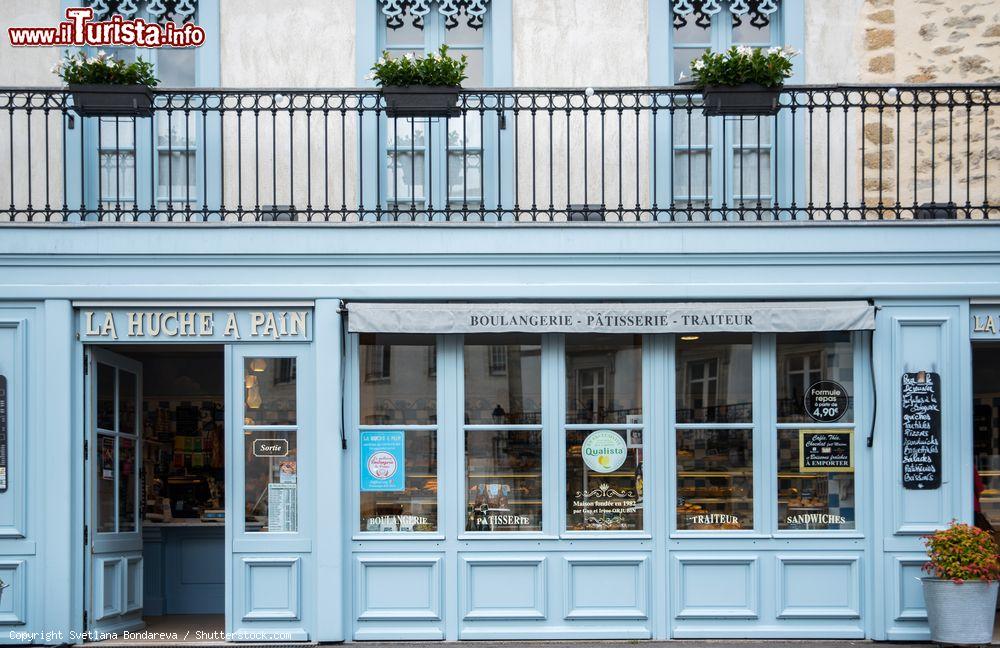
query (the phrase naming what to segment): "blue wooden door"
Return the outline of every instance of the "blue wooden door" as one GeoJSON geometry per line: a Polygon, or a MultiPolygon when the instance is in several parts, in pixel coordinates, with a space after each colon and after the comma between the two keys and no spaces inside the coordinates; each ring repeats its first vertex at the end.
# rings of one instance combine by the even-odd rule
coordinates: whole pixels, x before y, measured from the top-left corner
{"type": "Polygon", "coordinates": [[[102,349],[89,349],[87,361],[88,450],[87,454],[88,550],[87,562],[88,630],[95,632],[118,632],[143,627],[142,612],[143,573],[141,528],[139,517],[139,486],[138,463],[141,457],[141,416],[142,364],[102,349]]]}
{"type": "Polygon", "coordinates": [[[308,640],[314,602],[305,594],[312,590],[312,541],[314,528],[312,492],[315,481],[313,404],[307,386],[314,384],[311,346],[307,344],[278,343],[270,344],[239,344],[227,346],[227,506],[227,612],[226,627],[236,640],[308,640]]]}

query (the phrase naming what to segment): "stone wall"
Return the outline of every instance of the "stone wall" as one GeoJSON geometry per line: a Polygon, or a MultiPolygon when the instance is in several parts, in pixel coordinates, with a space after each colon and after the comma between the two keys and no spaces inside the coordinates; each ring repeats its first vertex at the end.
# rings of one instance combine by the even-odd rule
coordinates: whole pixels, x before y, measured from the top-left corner
{"type": "MultiPolygon", "coordinates": [[[[934,110],[921,109],[915,120],[911,109],[888,110],[881,115],[869,110],[864,119],[863,134],[866,150],[864,164],[868,173],[863,184],[868,202],[894,197],[897,185],[910,191],[916,185],[920,202],[980,202],[985,194],[994,205],[1000,200],[1000,127],[995,110],[987,119],[979,103],[983,97],[978,91],[970,96],[963,92],[949,97],[939,94],[940,107],[934,110]],[[883,178],[875,177],[881,157],[883,178]],[[987,159],[991,162],[988,179],[984,174],[987,159]]],[[[994,0],[865,0],[857,33],[863,61],[860,80],[865,83],[976,83],[1000,81],[1000,4],[994,0]]]]}

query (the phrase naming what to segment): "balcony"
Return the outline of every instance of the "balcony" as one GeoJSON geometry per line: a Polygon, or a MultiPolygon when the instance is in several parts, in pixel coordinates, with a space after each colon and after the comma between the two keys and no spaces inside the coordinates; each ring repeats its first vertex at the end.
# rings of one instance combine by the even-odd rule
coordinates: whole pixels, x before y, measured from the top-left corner
{"type": "Polygon", "coordinates": [[[1000,127],[995,116],[1000,84],[975,85],[797,86],[782,90],[778,115],[763,117],[705,117],[698,94],[690,88],[514,89],[463,91],[458,116],[450,119],[387,119],[379,92],[368,89],[336,90],[158,90],[153,118],[79,117],[62,89],[0,88],[0,223],[133,223],[166,222],[410,223],[571,222],[715,223],[805,221],[857,222],[1000,219],[1000,127]]]}

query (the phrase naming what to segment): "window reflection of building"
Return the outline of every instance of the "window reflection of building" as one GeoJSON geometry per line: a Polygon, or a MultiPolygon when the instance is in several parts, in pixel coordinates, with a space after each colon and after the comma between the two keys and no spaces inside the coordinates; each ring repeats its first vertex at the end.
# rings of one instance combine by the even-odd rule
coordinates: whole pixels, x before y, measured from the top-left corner
{"type": "Polygon", "coordinates": [[[387,345],[374,345],[367,349],[365,367],[365,380],[369,382],[380,381],[389,381],[391,373],[391,347],[387,345]]]}
{"type": "Polygon", "coordinates": [[[795,408],[804,401],[805,394],[810,385],[822,379],[825,372],[823,368],[824,353],[820,350],[797,353],[790,353],[784,357],[784,369],[781,376],[785,384],[782,393],[787,395],[786,399],[779,403],[779,412],[784,412],[791,408],[795,408]]]}
{"type": "Polygon", "coordinates": [[[493,345],[489,347],[489,373],[492,375],[505,375],[507,372],[507,347],[502,345],[493,345]]]}
{"type": "Polygon", "coordinates": [[[678,342],[676,378],[678,382],[677,420],[681,423],[726,423],[747,422],[752,421],[752,365],[751,336],[746,334],[709,334],[678,342]]]}
{"type": "Polygon", "coordinates": [[[630,335],[589,335],[582,334],[566,336],[565,361],[566,365],[567,423],[628,423],[628,416],[641,414],[640,396],[642,385],[642,337],[630,335]]]}
{"type": "Polygon", "coordinates": [[[436,422],[436,369],[434,375],[429,372],[428,358],[436,354],[436,337],[431,335],[365,334],[360,336],[359,359],[361,415],[360,420],[361,425],[381,425],[428,424],[436,422]]]}
{"type": "Polygon", "coordinates": [[[608,409],[605,399],[606,395],[606,376],[607,369],[603,367],[593,367],[585,369],[578,369],[576,373],[577,377],[577,387],[578,419],[591,422],[601,420],[601,414],[608,409]]]}
{"type": "Polygon", "coordinates": [[[541,342],[539,335],[502,334],[466,336],[464,351],[465,400],[466,422],[470,424],[540,424],[541,406],[541,342]]]}
{"type": "Polygon", "coordinates": [[[718,389],[718,359],[714,358],[706,360],[688,363],[688,391],[692,406],[696,409],[702,409],[715,406],[718,389]]]}

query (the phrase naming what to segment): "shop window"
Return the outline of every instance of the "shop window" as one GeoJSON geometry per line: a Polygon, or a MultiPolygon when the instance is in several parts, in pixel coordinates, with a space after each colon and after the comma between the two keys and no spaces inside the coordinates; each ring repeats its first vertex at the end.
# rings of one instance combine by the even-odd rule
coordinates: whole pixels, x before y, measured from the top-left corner
{"type": "Polygon", "coordinates": [[[362,462],[361,471],[360,530],[364,532],[432,532],[437,530],[437,430],[381,430],[361,430],[360,437],[362,462]]]}
{"type": "Polygon", "coordinates": [[[501,334],[497,335],[470,335],[465,337],[463,356],[465,393],[465,445],[466,531],[537,531],[542,529],[542,433],[541,340],[539,335],[501,334]]]}
{"type": "Polygon", "coordinates": [[[702,336],[682,336],[678,338],[676,368],[677,400],[677,423],[751,423],[753,418],[752,389],[752,354],[751,337],[747,334],[711,334],[702,336]]]}
{"type": "Polygon", "coordinates": [[[566,364],[567,424],[626,424],[634,422],[641,417],[642,367],[642,336],[590,335],[567,335],[565,348],[566,364]]]}
{"type": "Polygon", "coordinates": [[[246,531],[251,533],[264,532],[294,532],[298,531],[297,514],[298,497],[297,484],[297,384],[294,358],[253,357],[244,359],[244,495],[246,531]],[[288,377],[287,381],[278,381],[282,375],[288,377]]]}
{"type": "Polygon", "coordinates": [[[540,531],[542,527],[542,429],[465,430],[466,500],[466,517],[465,530],[470,531],[540,531]]]}
{"type": "Polygon", "coordinates": [[[360,336],[359,417],[360,482],[358,530],[362,532],[432,532],[438,530],[438,453],[436,360],[437,348],[435,336],[365,334],[360,336]]]}
{"type": "Polygon", "coordinates": [[[853,415],[854,370],[851,335],[846,333],[781,334],[777,336],[777,414],[778,528],[782,530],[834,530],[855,528],[855,505],[853,415]]]}
{"type": "Polygon", "coordinates": [[[567,417],[565,433],[566,491],[565,529],[573,531],[636,531],[643,529],[642,336],[604,335],[569,335],[566,339],[566,373],[567,417]]]}
{"type": "Polygon", "coordinates": [[[676,456],[677,480],[676,525],[678,530],[749,530],[754,528],[752,368],[752,337],[748,334],[681,335],[677,340],[676,359],[676,456]]]}
{"type": "Polygon", "coordinates": [[[436,423],[437,392],[435,375],[430,375],[426,369],[428,354],[436,354],[435,336],[370,334],[364,334],[360,340],[360,366],[363,372],[360,389],[360,425],[423,425],[436,423]]]}
{"type": "Polygon", "coordinates": [[[682,530],[736,530],[753,528],[753,495],[752,430],[677,429],[677,529],[682,530]]]}

